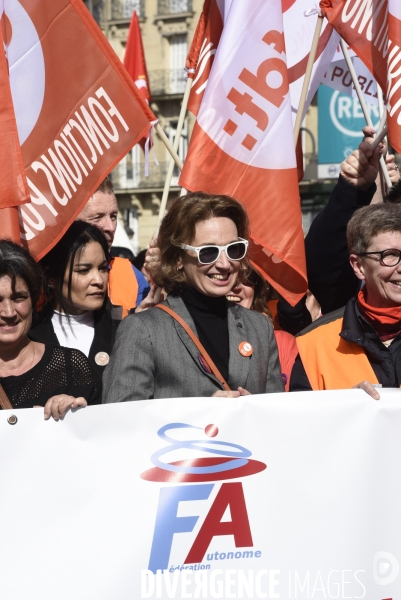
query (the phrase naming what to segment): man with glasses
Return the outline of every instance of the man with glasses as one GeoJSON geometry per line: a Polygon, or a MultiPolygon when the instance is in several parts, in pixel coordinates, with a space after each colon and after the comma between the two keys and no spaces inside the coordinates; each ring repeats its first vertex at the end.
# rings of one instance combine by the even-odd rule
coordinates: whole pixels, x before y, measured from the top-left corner
{"type": "Polygon", "coordinates": [[[362,388],[375,399],[379,399],[378,387],[400,387],[401,381],[401,205],[386,203],[367,206],[357,211],[348,224],[347,235],[350,264],[357,279],[365,283],[359,293],[347,303],[345,307],[318,320],[297,338],[299,354],[292,372],[290,391],[307,390],[362,388]]]}

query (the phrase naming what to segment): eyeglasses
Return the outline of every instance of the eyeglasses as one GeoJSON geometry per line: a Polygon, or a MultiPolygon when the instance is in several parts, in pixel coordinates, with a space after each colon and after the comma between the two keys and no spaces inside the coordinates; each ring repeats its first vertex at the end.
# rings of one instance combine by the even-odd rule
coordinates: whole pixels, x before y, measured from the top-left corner
{"type": "Polygon", "coordinates": [[[399,264],[401,260],[401,250],[395,249],[387,249],[382,251],[370,252],[360,253],[359,256],[365,256],[372,255],[376,254],[380,256],[380,263],[382,266],[393,267],[399,264]]]}
{"type": "Polygon", "coordinates": [[[232,261],[237,261],[242,259],[246,255],[248,246],[248,241],[239,237],[238,241],[230,243],[225,246],[212,245],[197,247],[190,246],[185,244],[180,246],[182,250],[190,250],[196,252],[199,263],[207,265],[215,263],[219,258],[222,251],[225,251],[228,259],[232,261]]]}

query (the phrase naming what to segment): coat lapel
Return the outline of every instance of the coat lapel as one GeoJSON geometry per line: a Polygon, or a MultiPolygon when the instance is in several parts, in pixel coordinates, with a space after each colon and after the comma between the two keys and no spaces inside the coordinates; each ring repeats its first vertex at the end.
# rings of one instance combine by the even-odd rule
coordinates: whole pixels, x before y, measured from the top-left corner
{"type": "MultiPolygon", "coordinates": [[[[200,353],[198,349],[185,331],[177,321],[173,318],[175,328],[180,339],[193,359],[197,367],[204,375],[208,377],[222,389],[223,388],[216,377],[212,373],[210,374],[205,371],[201,365],[199,358],[200,353]]],[[[177,297],[168,296],[165,303],[182,318],[183,318],[195,334],[197,335],[196,327],[192,318],[184,303],[181,298],[177,297]]]]}
{"type": "Polygon", "coordinates": [[[231,389],[236,390],[240,386],[245,388],[248,375],[250,363],[250,357],[245,357],[240,354],[239,349],[239,345],[241,342],[248,341],[247,338],[245,323],[241,318],[241,309],[237,306],[231,306],[228,310],[229,352],[230,350],[229,365],[229,378],[228,383],[231,389]]]}

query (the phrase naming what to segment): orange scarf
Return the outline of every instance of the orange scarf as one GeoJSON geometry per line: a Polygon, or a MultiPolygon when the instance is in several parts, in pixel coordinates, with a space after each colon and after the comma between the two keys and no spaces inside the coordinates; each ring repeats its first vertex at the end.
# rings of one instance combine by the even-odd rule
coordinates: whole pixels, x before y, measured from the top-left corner
{"type": "Polygon", "coordinates": [[[363,317],[373,326],[381,341],[385,341],[396,337],[401,331],[401,306],[399,306],[384,308],[373,307],[366,302],[366,294],[367,296],[366,285],[359,292],[357,298],[358,307],[363,317]]]}

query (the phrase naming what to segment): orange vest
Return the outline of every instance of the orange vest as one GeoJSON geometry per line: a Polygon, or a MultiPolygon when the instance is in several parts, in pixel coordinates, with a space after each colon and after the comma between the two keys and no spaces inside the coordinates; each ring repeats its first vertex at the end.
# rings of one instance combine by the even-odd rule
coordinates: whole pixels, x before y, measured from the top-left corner
{"type": "Polygon", "coordinates": [[[325,390],[348,389],[365,380],[377,385],[378,380],[363,348],[355,343],[346,341],[340,335],[343,320],[340,318],[327,324],[322,325],[303,335],[296,338],[299,353],[309,381],[313,390],[325,390]]]}
{"type": "Polygon", "coordinates": [[[118,317],[122,319],[128,315],[130,310],[136,307],[138,292],[138,284],[131,262],[127,259],[119,257],[113,257],[110,264],[108,287],[108,294],[113,307],[121,307],[121,315],[116,315],[113,309],[113,318],[118,317]]]}

